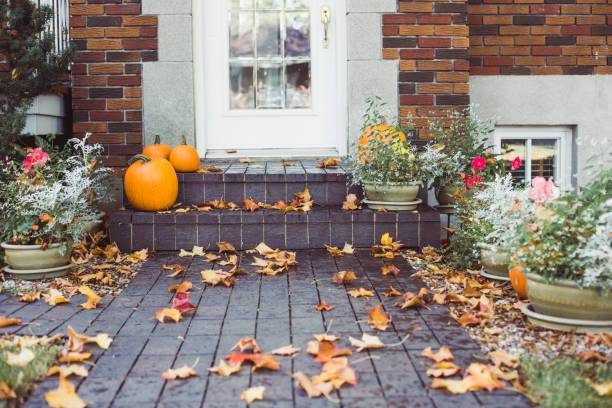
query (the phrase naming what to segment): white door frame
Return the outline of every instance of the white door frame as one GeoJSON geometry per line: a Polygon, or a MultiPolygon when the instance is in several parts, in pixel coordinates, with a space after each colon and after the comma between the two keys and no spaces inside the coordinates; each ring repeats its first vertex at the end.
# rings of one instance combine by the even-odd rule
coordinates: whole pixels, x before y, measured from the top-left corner
{"type": "MultiPolygon", "coordinates": [[[[337,88],[337,116],[335,134],[336,153],[340,156],[346,156],[348,152],[348,120],[347,81],[348,68],[346,10],[346,0],[327,0],[332,6],[332,19],[335,19],[335,32],[330,36],[332,41],[336,41],[337,53],[337,76],[336,80],[337,88]]],[[[207,152],[205,128],[206,109],[204,64],[204,58],[206,43],[204,36],[205,30],[204,1],[221,1],[219,0],[192,0],[193,48],[194,98],[195,120],[195,142],[197,150],[201,157],[206,157],[207,152]]],[[[289,154],[297,157],[317,155],[316,152],[295,150],[289,154]]],[[[319,156],[328,155],[330,152],[320,152],[319,156]]],[[[318,13],[318,10],[313,10],[313,13],[318,13]]]]}

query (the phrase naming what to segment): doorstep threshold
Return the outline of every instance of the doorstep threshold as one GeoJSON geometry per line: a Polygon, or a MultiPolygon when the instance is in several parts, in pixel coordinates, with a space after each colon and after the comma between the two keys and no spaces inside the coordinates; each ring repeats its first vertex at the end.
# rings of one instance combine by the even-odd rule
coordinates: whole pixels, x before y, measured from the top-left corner
{"type": "Polygon", "coordinates": [[[259,161],[277,159],[281,160],[285,159],[290,160],[309,159],[335,157],[340,157],[337,148],[319,148],[297,149],[276,149],[270,148],[268,149],[236,149],[232,150],[226,149],[210,149],[206,151],[205,159],[224,159],[247,158],[259,161]]]}

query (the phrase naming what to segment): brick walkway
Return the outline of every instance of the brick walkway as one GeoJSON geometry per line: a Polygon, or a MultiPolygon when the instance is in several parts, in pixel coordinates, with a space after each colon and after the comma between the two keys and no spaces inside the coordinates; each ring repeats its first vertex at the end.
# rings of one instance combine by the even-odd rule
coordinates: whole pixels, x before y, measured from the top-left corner
{"type": "MultiPolygon", "coordinates": [[[[399,291],[417,291],[424,285],[420,280],[407,277],[411,274],[409,265],[398,257],[392,262],[401,269],[400,277],[381,276],[380,269],[383,261],[372,257],[369,250],[358,250],[355,256],[333,258],[324,250],[297,251],[298,268],[286,274],[270,277],[254,273],[242,275],[233,288],[201,285],[199,272],[211,266],[197,257],[193,260],[162,253],[148,261],[119,298],[106,298],[97,310],[84,310],[78,306],[85,298],[77,294],[70,305],[49,306],[41,301],[31,304],[18,303],[8,295],[0,295],[0,314],[20,318],[30,325],[4,328],[2,332],[43,334],[66,333],[67,325],[91,335],[101,332],[117,335],[109,350],[95,350],[93,359],[95,365],[86,379],[71,378],[80,397],[90,402],[92,407],[245,407],[238,395],[250,386],[265,385],[265,401],[254,402],[254,407],[476,407],[480,406],[509,408],[529,406],[525,399],[513,391],[503,390],[455,395],[428,387],[432,381],[424,374],[431,362],[419,356],[423,349],[429,346],[435,350],[442,345],[449,347],[455,356],[455,362],[464,369],[481,354],[477,346],[452,319],[444,306],[431,305],[431,311],[425,308],[401,310],[391,305],[398,299],[381,296],[391,283],[399,291]],[[287,372],[302,371],[308,375],[319,374],[321,365],[310,355],[302,353],[294,357],[277,357],[281,367],[279,371],[258,371],[251,374],[248,365],[237,375],[222,378],[205,370],[230,352],[230,348],[242,337],[254,337],[265,352],[291,343],[303,350],[313,334],[323,333],[331,325],[330,333],[343,335],[338,345],[343,348],[349,347],[348,335],[360,338],[362,332],[374,333],[367,323],[367,310],[380,304],[392,315],[392,325],[384,332],[376,332],[384,343],[398,343],[408,332],[411,336],[402,346],[368,352],[373,358],[354,364],[359,383],[355,386],[346,385],[330,396],[333,402],[324,398],[309,399],[300,388],[295,388],[287,372]],[[178,282],[161,272],[161,264],[178,263],[190,268],[185,279],[195,283],[190,299],[199,310],[187,313],[180,323],[159,324],[154,317],[155,311],[170,304],[171,295],[166,288],[178,282]],[[376,290],[375,298],[350,298],[345,287],[332,282],[330,278],[337,270],[353,270],[359,278],[346,285],[349,289],[362,287],[376,290]],[[167,382],[160,376],[166,369],[195,363],[199,377],[167,382]],[[337,306],[329,312],[317,312],[312,306],[322,300],[337,306]]],[[[29,407],[45,406],[44,393],[57,387],[57,376],[45,380],[24,406],[29,407]]],[[[245,255],[242,267],[252,272],[251,255],[245,255]]],[[[353,353],[349,360],[357,360],[369,354],[353,353]]]]}

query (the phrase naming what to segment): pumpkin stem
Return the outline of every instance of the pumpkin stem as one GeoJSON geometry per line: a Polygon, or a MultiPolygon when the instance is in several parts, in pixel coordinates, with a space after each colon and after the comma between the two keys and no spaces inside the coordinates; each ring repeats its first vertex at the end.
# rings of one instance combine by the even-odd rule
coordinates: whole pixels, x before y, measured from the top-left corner
{"type": "Polygon", "coordinates": [[[128,160],[128,164],[130,165],[139,160],[142,160],[144,164],[145,163],[146,163],[152,160],[152,159],[147,156],[141,154],[137,154],[130,159],[128,160]]]}
{"type": "Polygon", "coordinates": [[[182,145],[186,145],[187,144],[185,135],[183,134],[181,134],[181,143],[182,145]]]}
{"type": "Polygon", "coordinates": [[[158,144],[162,143],[160,141],[160,135],[155,135],[154,143],[152,144],[158,144]]]}

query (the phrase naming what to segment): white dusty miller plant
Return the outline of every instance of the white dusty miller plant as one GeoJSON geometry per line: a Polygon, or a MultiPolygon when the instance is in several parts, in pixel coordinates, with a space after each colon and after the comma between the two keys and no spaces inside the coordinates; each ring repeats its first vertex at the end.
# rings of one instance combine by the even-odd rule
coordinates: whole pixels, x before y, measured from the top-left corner
{"type": "Polygon", "coordinates": [[[584,269],[584,273],[582,285],[586,287],[598,287],[606,290],[610,290],[612,285],[612,198],[601,204],[601,212],[599,217],[595,224],[595,230],[591,236],[587,240],[586,245],[578,250],[578,262],[584,269]]]}

